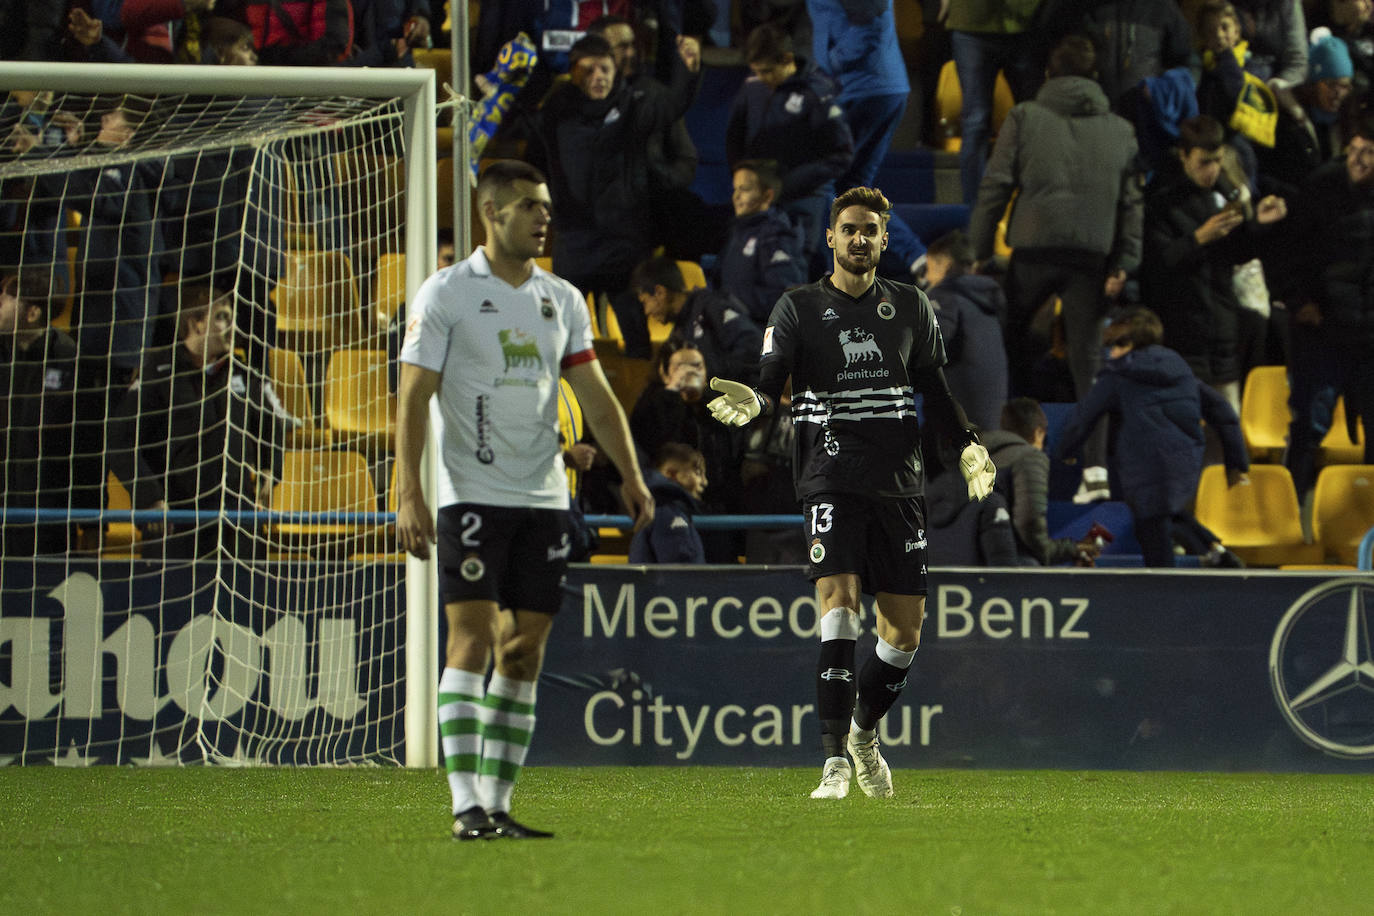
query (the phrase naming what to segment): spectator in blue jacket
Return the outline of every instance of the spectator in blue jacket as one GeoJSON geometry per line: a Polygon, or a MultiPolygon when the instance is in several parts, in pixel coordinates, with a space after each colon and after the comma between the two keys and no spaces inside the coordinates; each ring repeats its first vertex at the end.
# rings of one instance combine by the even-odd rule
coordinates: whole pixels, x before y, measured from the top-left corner
{"type": "Polygon", "coordinates": [[[735,217],[730,226],[727,241],[717,260],[715,288],[734,296],[746,305],[750,316],[759,326],[765,326],[773,306],[784,290],[807,282],[801,239],[796,228],[782,211],[772,207],[783,186],[774,163],[760,160],[743,160],[734,166],[732,201],[735,217]]]}
{"type": "Polygon", "coordinates": [[[1204,566],[1236,566],[1243,565],[1189,511],[1201,475],[1204,446],[1203,420],[1220,434],[1229,486],[1248,483],[1249,461],[1235,411],[1218,392],[1199,382],[1181,356],[1160,344],[1165,330],[1156,313],[1140,306],[1112,322],[1104,333],[1110,357],[1085,398],[1078,403],[1056,448],[1057,457],[1070,463],[1098,421],[1106,414],[1113,415],[1118,476],[1121,492],[1131,511],[1145,567],[1173,567],[1175,540],[1189,553],[1201,554],[1204,566]]]}
{"type": "Polygon", "coordinates": [[[996,429],[1000,420],[1002,407],[1008,396],[1008,365],[1001,327],[1006,311],[1006,300],[1000,284],[993,277],[971,273],[974,261],[972,247],[963,231],[954,230],[934,242],[927,253],[926,276],[928,291],[945,345],[948,362],[944,370],[952,393],[965,410],[970,420],[982,429],[996,429]]]}
{"type": "Polygon", "coordinates": [[[694,525],[693,516],[701,507],[700,498],[708,483],[704,458],[698,450],[681,443],[668,442],[659,449],[653,470],[646,474],[646,481],[655,500],[655,518],[653,523],[635,534],[630,545],[628,559],[630,563],[662,563],[697,564],[707,562],[702,540],[694,525]]]}
{"type": "MultiPolygon", "coordinates": [[[[848,169],[837,180],[838,193],[856,186],[871,187],[904,112],[910,91],[907,69],[898,41],[892,0],[807,0],[806,5],[813,27],[812,46],[815,64],[839,84],[838,101],[853,137],[854,155],[848,169]]],[[[888,222],[889,245],[882,261],[897,264],[893,276],[908,283],[923,263],[925,246],[899,214],[892,213],[888,222]]]]}
{"type": "Polygon", "coordinates": [[[812,263],[825,250],[822,242],[836,180],[848,170],[854,155],[853,137],[836,98],[834,83],[806,59],[794,52],[791,38],[772,25],[762,25],[749,34],[744,55],[752,73],[733,102],[726,129],[726,158],[732,165],[746,158],[776,160],[784,184],[777,203],[803,232],[803,248],[809,268],[818,275],[823,270],[812,263]]]}

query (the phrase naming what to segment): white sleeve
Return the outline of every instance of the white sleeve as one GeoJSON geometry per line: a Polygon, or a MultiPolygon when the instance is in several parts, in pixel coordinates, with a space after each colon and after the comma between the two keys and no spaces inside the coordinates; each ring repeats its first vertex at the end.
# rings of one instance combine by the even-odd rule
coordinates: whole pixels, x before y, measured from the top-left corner
{"type": "Polygon", "coordinates": [[[447,353],[450,334],[458,313],[453,297],[444,295],[449,291],[436,273],[425,281],[417,292],[415,300],[408,308],[406,332],[398,360],[438,372],[442,371],[447,353]]]}

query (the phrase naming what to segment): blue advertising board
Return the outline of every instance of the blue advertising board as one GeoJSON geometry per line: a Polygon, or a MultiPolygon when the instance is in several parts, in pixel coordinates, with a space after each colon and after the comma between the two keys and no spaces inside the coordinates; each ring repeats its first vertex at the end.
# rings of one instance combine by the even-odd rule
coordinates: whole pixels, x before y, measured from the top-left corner
{"type": "MultiPolygon", "coordinates": [[[[885,754],[894,767],[1034,767],[1231,770],[1374,771],[1374,671],[1365,603],[1374,592],[1374,577],[1262,572],[1054,571],[937,570],[933,570],[922,644],[909,685],[881,728],[885,754]]],[[[814,710],[817,616],[812,589],[797,569],[719,568],[592,568],[576,569],[551,641],[541,689],[532,763],[623,764],[812,765],[820,762],[818,724],[814,710]]],[[[873,605],[866,603],[859,664],[872,650],[873,605]]]]}
{"type": "MultiPolygon", "coordinates": [[[[1374,769],[1374,669],[1368,620],[1374,577],[1357,574],[1188,571],[933,569],[922,643],[908,687],[881,728],[886,757],[897,767],[1028,767],[1369,772],[1374,769]]],[[[0,763],[384,763],[404,760],[404,599],[397,566],[342,564],[233,569],[228,578],[211,564],[162,568],[144,564],[27,561],[0,564],[0,763]]],[[[531,764],[814,765],[820,760],[814,697],[818,613],[812,588],[795,567],[571,568],[541,681],[531,764]]],[[[860,661],[872,651],[873,606],[865,601],[860,661]]]]}
{"type": "Polygon", "coordinates": [[[169,564],[83,561],[8,561],[0,567],[0,763],[135,764],[197,763],[330,764],[403,761],[404,666],[397,568],[348,564],[264,565],[169,564]]]}

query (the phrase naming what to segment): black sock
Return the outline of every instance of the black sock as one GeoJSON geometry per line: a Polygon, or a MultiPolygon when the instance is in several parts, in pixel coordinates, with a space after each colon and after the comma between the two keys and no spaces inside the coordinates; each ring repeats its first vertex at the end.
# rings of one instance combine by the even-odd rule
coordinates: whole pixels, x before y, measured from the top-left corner
{"type": "Polygon", "coordinates": [[[854,709],[856,684],[854,667],[856,641],[851,639],[834,639],[821,642],[817,672],[817,707],[821,730],[821,744],[826,757],[844,756],[845,743],[854,709]]]}
{"type": "Polygon", "coordinates": [[[884,661],[875,654],[867,660],[858,676],[857,705],[853,718],[855,724],[865,731],[873,730],[879,721],[895,703],[906,684],[911,668],[899,668],[884,661]]]}

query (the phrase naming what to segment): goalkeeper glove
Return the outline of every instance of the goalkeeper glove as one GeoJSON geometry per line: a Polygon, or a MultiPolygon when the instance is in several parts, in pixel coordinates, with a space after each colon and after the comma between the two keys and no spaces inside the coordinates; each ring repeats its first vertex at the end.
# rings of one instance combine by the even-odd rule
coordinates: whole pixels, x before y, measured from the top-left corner
{"type": "Polygon", "coordinates": [[[968,486],[969,499],[980,501],[992,492],[996,476],[996,469],[985,447],[975,442],[965,447],[960,456],[960,471],[968,486]]]}
{"type": "Polygon", "coordinates": [[[714,399],[706,406],[715,419],[727,425],[744,426],[760,414],[762,407],[761,401],[756,391],[750,386],[718,377],[713,377],[709,386],[714,390],[720,392],[722,396],[714,399]]]}

